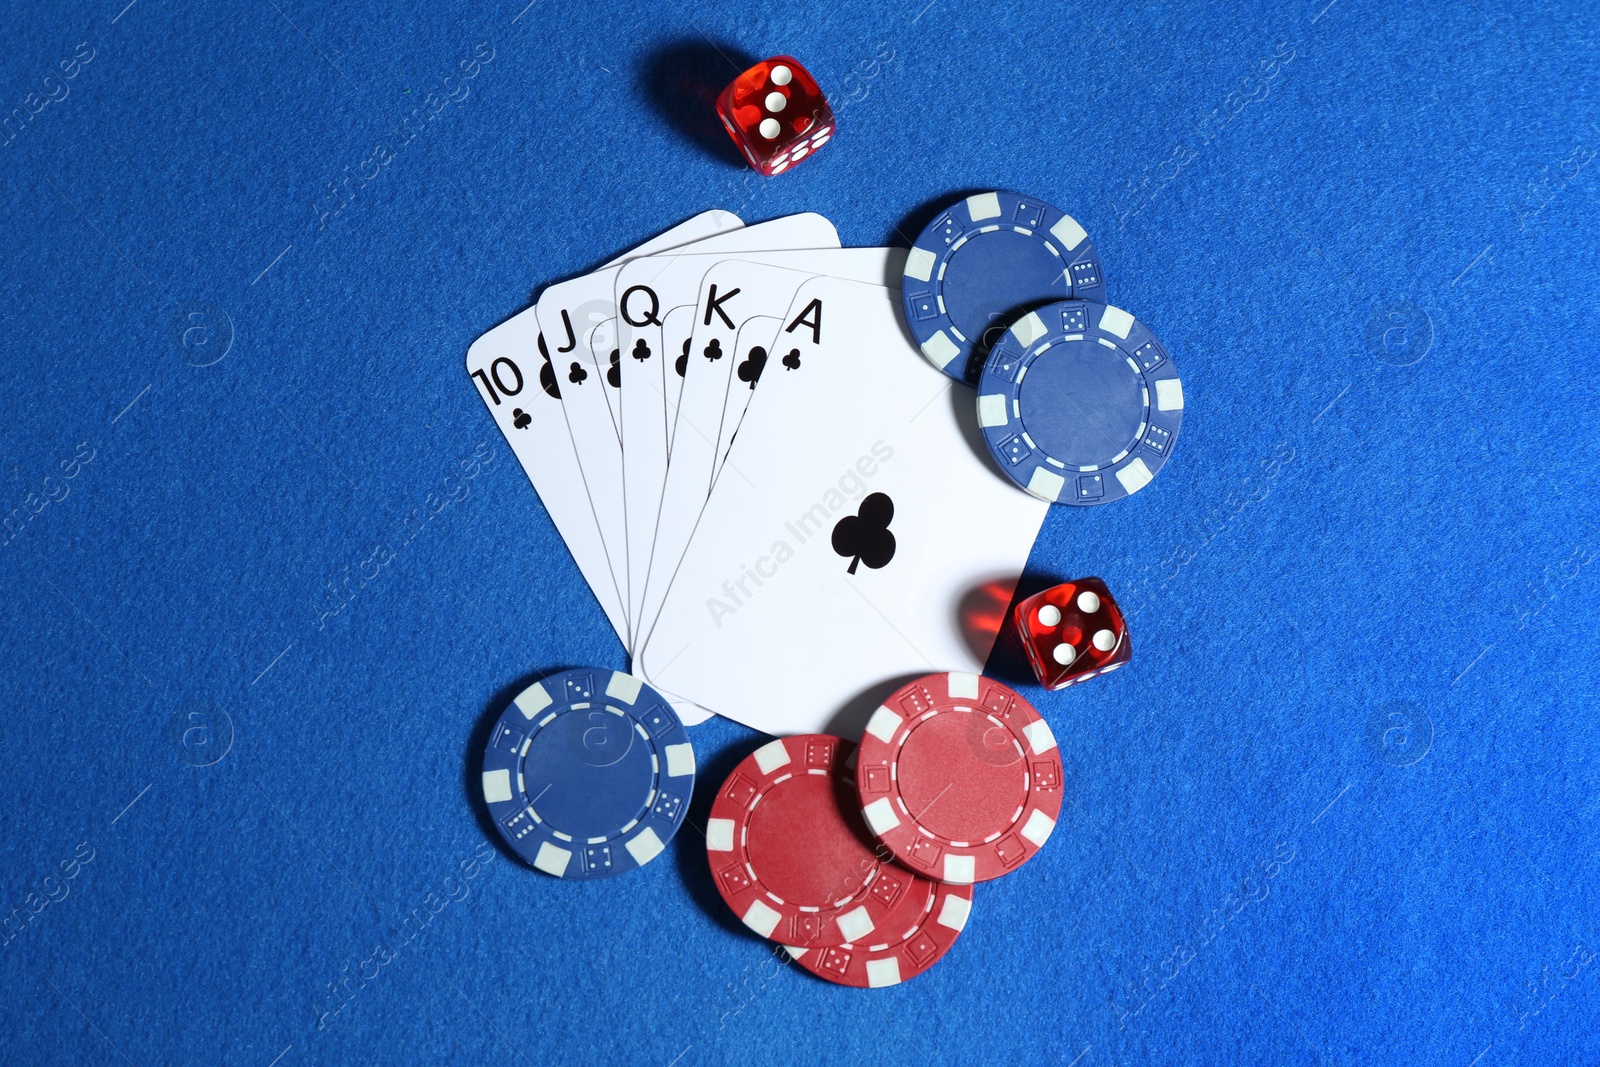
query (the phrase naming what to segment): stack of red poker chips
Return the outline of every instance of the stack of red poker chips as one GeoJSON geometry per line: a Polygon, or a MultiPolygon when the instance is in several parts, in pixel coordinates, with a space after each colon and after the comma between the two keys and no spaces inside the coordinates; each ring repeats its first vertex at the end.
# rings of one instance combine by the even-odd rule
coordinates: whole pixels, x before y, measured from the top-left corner
{"type": "Polygon", "coordinates": [[[1037,712],[1017,693],[993,678],[951,672],[921,677],[898,690],[871,716],[859,747],[832,735],[803,735],[771,741],[736,766],[713,799],[706,835],[710,868],[719,892],[747,927],[782,944],[802,968],[846,986],[874,987],[898,984],[928,969],[948,952],[968,920],[974,885],[1017,869],[1041,848],[1060,815],[1062,768],[1052,733],[1037,712]]]}

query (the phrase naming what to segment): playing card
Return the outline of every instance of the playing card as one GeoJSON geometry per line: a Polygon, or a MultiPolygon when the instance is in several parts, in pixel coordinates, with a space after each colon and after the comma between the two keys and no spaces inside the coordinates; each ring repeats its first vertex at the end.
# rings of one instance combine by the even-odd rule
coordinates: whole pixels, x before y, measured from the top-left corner
{"type": "Polygon", "coordinates": [[[607,406],[607,412],[611,419],[611,424],[620,446],[621,432],[618,392],[621,384],[617,334],[618,319],[612,316],[597,324],[586,334],[581,344],[589,354],[594,366],[610,389],[601,389],[600,393],[610,401],[607,406]]]}
{"type": "Polygon", "coordinates": [[[692,304],[674,308],[663,316],[662,345],[664,352],[672,358],[670,370],[664,367],[666,383],[665,399],[666,407],[663,415],[669,461],[676,413],[680,401],[687,368],[690,347],[697,308],[692,304]]]}
{"type": "MultiPolygon", "coordinates": [[[[533,309],[526,309],[488,332],[471,345],[466,360],[467,372],[530,481],[620,640],[627,644],[627,627],[621,591],[614,580],[595,523],[560,404],[558,388],[533,309]]],[[[620,264],[630,255],[647,254],[740,228],[743,222],[726,211],[708,211],[691,219],[611,262],[620,264]]]]}
{"type": "MultiPolygon", "coordinates": [[[[625,586],[629,618],[637,635],[638,606],[643,602],[670,447],[670,437],[687,362],[685,347],[695,323],[694,303],[703,274],[726,257],[699,245],[695,255],[666,254],[626,264],[618,272],[615,283],[617,316],[613,321],[616,337],[606,323],[595,330],[595,365],[620,378],[616,399],[620,420],[623,508],[627,562],[625,586]],[[669,381],[674,403],[668,407],[669,381]]],[[[833,272],[876,281],[887,275],[897,277],[904,266],[900,250],[818,248],[742,253],[738,260],[754,263],[784,262],[815,272],[833,272]]],[[[770,311],[786,310],[790,291],[771,295],[770,311]]],[[[741,305],[761,306],[759,293],[741,297],[741,305]]],[[[792,287],[809,274],[793,275],[792,287]]]]}
{"type": "Polygon", "coordinates": [[[904,249],[854,248],[739,256],[701,267],[696,262],[716,257],[670,254],[628,264],[618,277],[637,275],[662,260],[676,261],[681,266],[665,279],[665,290],[698,277],[699,293],[680,400],[675,410],[667,413],[673,452],[670,464],[654,450],[624,456],[629,509],[628,522],[630,579],[626,591],[635,647],[654,619],[664,592],[664,579],[678,563],[710,488],[714,474],[764,367],[771,335],[761,336],[758,329],[740,340],[740,325],[752,318],[783,315],[800,285],[813,276],[824,275],[876,283],[901,276],[904,249]],[[641,573],[649,575],[642,585],[636,577],[641,573]]]}
{"type": "MultiPolygon", "coordinates": [[[[698,519],[708,493],[675,491],[673,496],[663,496],[657,522],[646,591],[635,622],[637,633],[635,644],[640,647],[647,640],[683,551],[698,519]]],[[[742,323],[728,352],[729,358],[741,364],[764,364],[773,339],[783,324],[780,318],[754,315],[742,323]]],[[[685,433],[698,435],[692,451],[701,454],[715,443],[707,437],[699,437],[697,428],[687,427],[685,433]]]]}
{"type": "Polygon", "coordinates": [[[782,322],[777,348],[794,347],[793,365],[777,375],[769,362],[651,632],[634,662],[642,676],[713,711],[773,734],[859,731],[875,702],[905,678],[935,671],[982,671],[996,631],[966,616],[965,606],[1008,594],[1019,577],[1049,505],[1014,488],[990,463],[979,435],[974,392],[934,370],[907,339],[898,317],[898,296],[885,287],[819,277],[802,284],[782,322]]]}
{"type": "MultiPolygon", "coordinates": [[[[616,588],[623,593],[623,615],[626,620],[627,563],[622,474],[622,454],[613,396],[621,386],[620,368],[610,364],[608,348],[597,360],[590,347],[594,328],[617,316],[613,286],[621,267],[612,266],[546,288],[535,308],[550,353],[553,373],[560,385],[560,403],[616,588]]],[[[831,223],[815,213],[803,213],[712,237],[702,243],[708,252],[735,253],[756,249],[837,246],[838,237],[831,223]]],[[[632,642],[624,635],[624,644],[631,648],[632,642]]]]}

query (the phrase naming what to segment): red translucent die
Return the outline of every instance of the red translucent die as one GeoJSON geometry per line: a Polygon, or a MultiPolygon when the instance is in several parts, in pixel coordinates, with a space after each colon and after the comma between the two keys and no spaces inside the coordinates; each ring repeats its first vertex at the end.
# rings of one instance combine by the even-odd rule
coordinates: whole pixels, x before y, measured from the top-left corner
{"type": "Polygon", "coordinates": [[[778,174],[798,163],[829,140],[836,126],[829,104],[811,74],[791,56],[778,56],[762,61],[743,73],[722,91],[716,104],[719,117],[740,151],[754,169],[766,176],[778,174]]]}
{"type": "Polygon", "coordinates": [[[1131,643],[1123,616],[1104,582],[1094,576],[1057,585],[1024,600],[1015,609],[1014,620],[1031,666],[1041,684],[1049,690],[1060,689],[1116,669],[1131,659],[1131,643]]]}

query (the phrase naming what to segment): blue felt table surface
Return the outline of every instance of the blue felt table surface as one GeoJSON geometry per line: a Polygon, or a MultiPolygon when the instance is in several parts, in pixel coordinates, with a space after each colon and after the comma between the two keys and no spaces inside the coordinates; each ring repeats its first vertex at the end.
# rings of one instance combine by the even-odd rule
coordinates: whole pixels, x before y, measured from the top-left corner
{"type": "MultiPolygon", "coordinates": [[[[941,0],[845,11],[801,4],[490,3],[7,4],[0,61],[1,585],[7,600],[0,638],[0,1060],[11,1063],[1112,1063],[1519,1064],[1600,1062],[1600,822],[1596,342],[1600,335],[1600,15],[1592,4],[1330,2],[976,6],[941,0]],[[467,345],[548,285],[712,206],[753,221],[808,209],[831,217],[846,244],[906,243],[939,203],[994,186],[1047,196],[1087,225],[1105,259],[1111,298],[1157,330],[1182,368],[1188,410],[1175,457],[1148,490],[1107,508],[1052,510],[1032,555],[1026,585],[1098,573],[1122,599],[1136,651],[1129,670],[1059,694],[1025,687],[1061,738],[1069,800],[1049,847],[1018,874],[978,887],[968,929],[938,967],[893,990],[841,989],[777,962],[716,898],[695,828],[648,868],[607,884],[563,884],[490,845],[472,781],[487,722],[527,678],[559,666],[627,660],[463,369],[467,345]],[[835,100],[841,129],[817,158],[772,181],[740,168],[702,99],[746,61],[781,51],[801,57],[835,100]]],[[[720,720],[692,730],[703,778],[689,823],[703,825],[709,791],[762,736],[720,720]]],[[[1017,650],[1002,646],[990,669],[1014,678],[1017,650]]]]}

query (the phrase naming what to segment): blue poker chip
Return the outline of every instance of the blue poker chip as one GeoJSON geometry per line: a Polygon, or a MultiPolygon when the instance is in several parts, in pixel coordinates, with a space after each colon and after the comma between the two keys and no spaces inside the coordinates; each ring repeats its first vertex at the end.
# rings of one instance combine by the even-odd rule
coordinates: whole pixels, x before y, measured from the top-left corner
{"type": "Polygon", "coordinates": [[[1105,300],[1105,286],[1100,258],[1084,229],[1071,217],[1042,200],[1013,192],[997,191],[973,195],[942,212],[919,234],[905,262],[902,294],[906,323],[926,358],[950,377],[971,383],[977,380],[988,351],[998,340],[999,333],[1025,311],[1061,299],[1105,300]]]}
{"type": "Polygon", "coordinates": [[[978,419],[990,451],[1005,474],[1031,494],[1056,504],[1099,505],[1130,495],[1149,483],[1171,455],[1180,429],[1184,404],[1181,382],[1171,358],[1152,332],[1124,310],[1102,304],[1068,299],[1025,313],[1004,335],[987,358],[978,386],[978,419]]]}
{"type": "Polygon", "coordinates": [[[530,865],[557,877],[580,880],[611,877],[647,864],[663,851],[685,818],[694,783],[695,758],[687,733],[672,707],[659,694],[632,675],[603,669],[579,668],[558,672],[524,689],[498,719],[483,758],[482,787],[490,815],[506,843],[530,865]]]}

